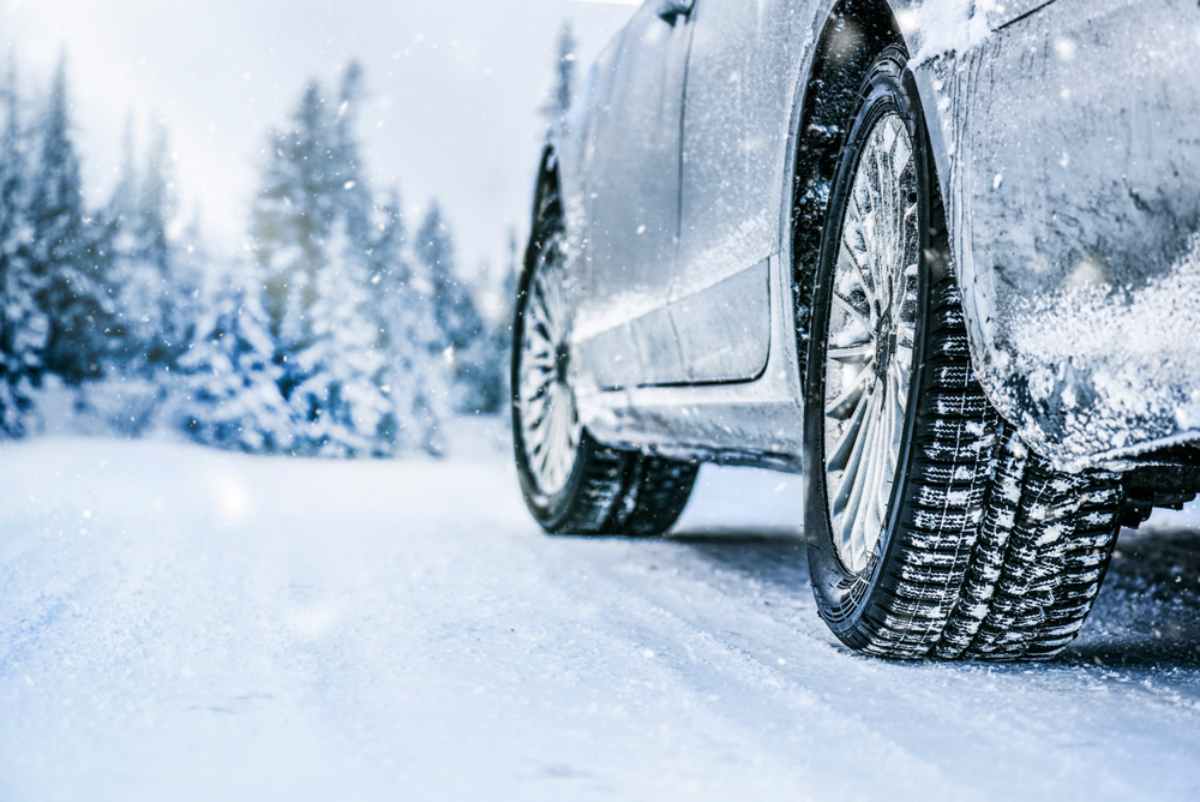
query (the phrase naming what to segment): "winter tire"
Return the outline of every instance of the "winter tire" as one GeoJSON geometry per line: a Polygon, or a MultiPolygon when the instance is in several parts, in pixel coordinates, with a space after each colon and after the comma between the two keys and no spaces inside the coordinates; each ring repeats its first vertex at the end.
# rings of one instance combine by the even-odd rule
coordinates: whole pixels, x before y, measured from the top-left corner
{"type": "Polygon", "coordinates": [[[812,581],[821,616],[840,640],[856,650],[892,658],[1049,658],[1076,637],[1101,585],[1115,541],[1122,499],[1119,477],[1099,472],[1066,475],[1030,451],[990,405],[973,371],[961,303],[947,254],[944,216],[929,161],[924,123],[902,49],[890,48],[881,55],[865,81],[834,180],[816,280],[806,382],[807,527],[815,542],[809,552],[812,581]]]}
{"type": "Polygon", "coordinates": [[[537,194],[533,231],[518,289],[511,374],[514,452],[522,491],[530,512],[547,533],[657,535],[668,531],[684,511],[697,475],[698,465],[609,448],[595,441],[581,424],[571,383],[568,311],[564,297],[566,235],[561,201],[553,175],[545,176],[537,194]]]}

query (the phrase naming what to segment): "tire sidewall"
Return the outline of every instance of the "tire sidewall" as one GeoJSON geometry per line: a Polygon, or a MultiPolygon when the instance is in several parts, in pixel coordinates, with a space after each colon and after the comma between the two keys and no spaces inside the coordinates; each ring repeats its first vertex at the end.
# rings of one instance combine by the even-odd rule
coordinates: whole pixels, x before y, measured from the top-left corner
{"type": "Polygon", "coordinates": [[[933,188],[926,131],[915,85],[905,67],[906,58],[899,50],[887,53],[875,64],[860,93],[860,103],[847,134],[832,188],[814,287],[805,387],[805,417],[806,529],[810,538],[809,561],[811,578],[820,613],[837,637],[859,647],[855,633],[899,544],[896,535],[902,506],[898,494],[906,493],[911,470],[913,437],[920,405],[920,389],[923,385],[927,323],[931,285],[927,260],[933,188]],[[845,216],[864,146],[877,121],[892,110],[903,120],[912,142],[920,196],[918,200],[920,267],[918,273],[918,307],[911,382],[903,438],[886,524],[871,561],[863,571],[853,574],[844,566],[835,546],[829,514],[825,476],[825,368],[832,285],[845,216]]]}

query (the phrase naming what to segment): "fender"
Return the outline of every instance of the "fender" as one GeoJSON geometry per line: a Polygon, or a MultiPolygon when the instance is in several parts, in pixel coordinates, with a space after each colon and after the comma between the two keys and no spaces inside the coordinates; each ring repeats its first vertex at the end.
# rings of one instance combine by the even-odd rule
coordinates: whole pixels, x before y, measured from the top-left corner
{"type": "Polygon", "coordinates": [[[1034,449],[1061,469],[1128,468],[1137,455],[1200,437],[1200,311],[1193,309],[1200,282],[1200,143],[1193,126],[1200,113],[1189,56],[1200,40],[1200,8],[1181,0],[1024,0],[1000,19],[989,19],[981,37],[964,13],[953,53],[920,41],[919,25],[909,46],[943,194],[976,370],[992,403],[1034,449]]]}

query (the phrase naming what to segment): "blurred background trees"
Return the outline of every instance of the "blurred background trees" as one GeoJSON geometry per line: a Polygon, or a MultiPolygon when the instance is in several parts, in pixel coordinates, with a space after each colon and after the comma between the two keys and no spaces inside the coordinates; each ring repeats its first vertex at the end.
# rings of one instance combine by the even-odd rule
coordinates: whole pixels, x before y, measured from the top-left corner
{"type": "Polygon", "coordinates": [[[247,217],[248,248],[236,256],[219,256],[205,241],[199,219],[186,220],[175,186],[169,133],[157,124],[141,150],[132,121],[127,127],[122,165],[110,197],[89,208],[73,126],[66,60],[43,92],[23,89],[15,63],[5,71],[0,98],[0,438],[20,438],[43,429],[49,396],[68,397],[75,412],[88,412],[111,432],[131,436],[168,427],[206,445],[252,452],[345,457],[386,457],[415,451],[440,456],[446,448],[445,425],[457,415],[496,415],[507,411],[507,375],[511,306],[517,266],[515,232],[498,274],[486,264],[470,279],[459,269],[451,220],[435,198],[415,227],[408,225],[398,186],[376,189],[362,158],[358,129],[367,76],[357,63],[347,65],[332,91],[314,79],[303,86],[290,119],[268,134],[258,193],[247,217]]]}

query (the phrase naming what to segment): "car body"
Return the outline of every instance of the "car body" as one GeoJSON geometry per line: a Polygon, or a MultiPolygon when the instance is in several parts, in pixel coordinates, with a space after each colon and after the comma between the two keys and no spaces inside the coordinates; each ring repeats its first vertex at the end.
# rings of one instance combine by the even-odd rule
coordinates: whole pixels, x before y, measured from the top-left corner
{"type": "Polygon", "coordinates": [[[1050,659],[1077,637],[1099,592],[1121,527],[1141,525],[1156,506],[1179,506],[1200,491],[1200,301],[1200,140],[1195,127],[1200,100],[1187,75],[1200,29],[1200,8],[1182,0],[758,0],[648,0],[598,60],[583,101],[563,123],[542,164],[514,326],[513,379],[514,454],[527,506],[546,533],[650,535],[670,531],[694,491],[698,465],[709,460],[800,472],[809,576],[819,614],[842,643],[865,654],[906,659],[1050,659]]]}
{"type": "Polygon", "coordinates": [[[874,42],[902,39],[924,113],[969,333],[972,362],[991,403],[1035,451],[1061,469],[1128,468],[1143,454],[1200,438],[1200,101],[1189,72],[1200,38],[1200,10],[1192,0],[840,0],[649,0],[593,65],[584,93],[556,134],[541,167],[560,181],[570,239],[571,368],[581,420],[599,442],[677,458],[803,470],[804,350],[812,276],[843,125],[874,42]]]}

